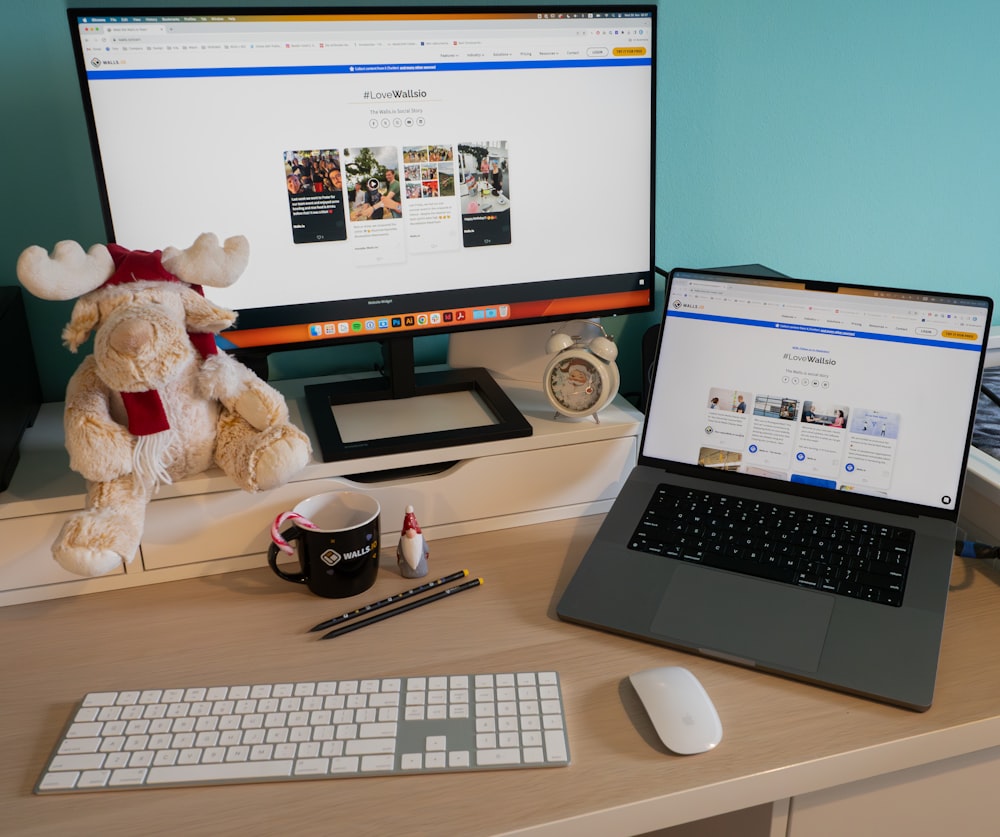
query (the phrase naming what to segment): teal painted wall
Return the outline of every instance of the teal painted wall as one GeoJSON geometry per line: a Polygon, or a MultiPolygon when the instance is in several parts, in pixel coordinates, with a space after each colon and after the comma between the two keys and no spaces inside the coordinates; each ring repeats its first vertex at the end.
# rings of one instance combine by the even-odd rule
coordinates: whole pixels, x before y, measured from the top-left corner
{"type": "MultiPolygon", "coordinates": [[[[996,138],[1000,133],[1000,3],[990,0],[839,0],[666,0],[660,4],[659,127],[657,142],[657,261],[663,267],[763,263],[786,273],[812,278],[997,293],[1000,238],[1000,170],[996,138]]],[[[98,200],[65,17],[66,0],[4,0],[0,20],[0,148],[4,165],[0,235],[0,284],[15,284],[14,263],[24,246],[72,238],[88,244],[104,239],[98,200]]],[[[46,399],[58,400],[79,359],[61,347],[59,336],[71,305],[26,299],[46,399]]],[[[283,355],[274,363],[276,377],[370,367],[376,355],[368,346],[283,355]]],[[[620,343],[624,390],[639,390],[639,338],[657,314],[626,317],[609,324],[620,343]]],[[[430,363],[443,357],[445,341],[434,337],[418,344],[418,358],[430,363]]],[[[613,191],[614,161],[608,160],[606,184],[594,187],[613,191]]],[[[106,5],[197,5],[165,1],[106,5]]]]}

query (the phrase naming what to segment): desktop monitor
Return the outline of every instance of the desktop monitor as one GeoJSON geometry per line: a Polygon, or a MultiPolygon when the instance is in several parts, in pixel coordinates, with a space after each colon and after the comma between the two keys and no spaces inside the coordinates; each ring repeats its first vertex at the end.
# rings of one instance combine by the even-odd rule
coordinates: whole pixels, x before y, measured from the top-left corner
{"type": "Polygon", "coordinates": [[[109,241],[137,250],[189,245],[202,232],[249,237],[250,265],[233,286],[208,292],[213,301],[238,311],[237,325],[219,336],[219,345],[245,359],[280,350],[380,341],[387,362],[381,376],[308,388],[306,396],[325,459],[343,459],[531,434],[531,426],[484,370],[414,371],[413,339],[419,336],[650,310],[654,291],[655,5],[382,8],[310,8],[70,9],[68,13],[109,241]],[[443,427],[400,432],[345,430],[339,411],[371,403],[383,414],[433,413],[443,427]],[[468,419],[456,401],[411,411],[414,401],[457,394],[475,403],[468,419]]]}

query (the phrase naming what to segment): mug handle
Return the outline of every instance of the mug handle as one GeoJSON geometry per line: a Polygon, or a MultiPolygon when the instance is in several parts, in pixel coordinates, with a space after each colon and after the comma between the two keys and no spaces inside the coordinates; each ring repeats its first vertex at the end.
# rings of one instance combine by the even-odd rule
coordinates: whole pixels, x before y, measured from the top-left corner
{"type": "Polygon", "coordinates": [[[293,556],[296,552],[289,542],[289,538],[294,540],[294,534],[299,528],[312,529],[318,528],[310,521],[301,515],[294,512],[284,512],[276,518],[271,527],[271,536],[272,542],[269,546],[268,555],[268,563],[274,573],[284,580],[299,583],[307,583],[308,579],[305,572],[293,573],[286,573],[277,566],[278,550],[293,556]],[[293,525],[284,532],[280,532],[280,528],[287,520],[294,520],[293,525]]]}
{"type": "Polygon", "coordinates": [[[277,516],[271,526],[270,532],[272,541],[275,546],[283,552],[289,555],[294,555],[295,550],[288,542],[284,534],[280,532],[280,528],[287,520],[293,520],[296,526],[307,529],[316,529],[317,527],[309,520],[300,514],[293,511],[286,511],[277,516]]]}
{"type": "MultiPolygon", "coordinates": [[[[268,563],[273,572],[283,579],[291,582],[302,583],[307,583],[308,579],[304,572],[294,573],[287,573],[278,567],[277,560],[279,553],[279,546],[275,543],[270,543],[268,551],[268,563]]],[[[295,526],[283,533],[283,537],[294,537],[295,526]]]]}

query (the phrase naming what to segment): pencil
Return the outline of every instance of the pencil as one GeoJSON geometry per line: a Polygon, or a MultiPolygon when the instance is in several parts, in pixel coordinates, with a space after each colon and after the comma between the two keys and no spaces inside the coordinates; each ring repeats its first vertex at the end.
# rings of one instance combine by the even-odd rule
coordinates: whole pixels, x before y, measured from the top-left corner
{"type": "Polygon", "coordinates": [[[309,629],[311,633],[330,628],[361,615],[386,607],[397,602],[414,596],[455,580],[468,576],[468,570],[462,570],[441,578],[427,582],[418,586],[361,607],[349,612],[322,622],[309,629]]]}
{"type": "Polygon", "coordinates": [[[330,639],[409,611],[442,599],[465,590],[471,589],[483,583],[481,578],[476,578],[456,586],[444,589],[432,595],[406,603],[394,609],[378,613],[370,617],[343,625],[323,635],[320,639],[330,639]]]}

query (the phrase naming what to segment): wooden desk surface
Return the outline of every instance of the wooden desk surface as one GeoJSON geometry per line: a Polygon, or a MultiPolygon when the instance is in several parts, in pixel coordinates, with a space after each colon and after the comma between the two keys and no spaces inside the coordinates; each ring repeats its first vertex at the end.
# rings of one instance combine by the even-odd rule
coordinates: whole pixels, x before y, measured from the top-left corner
{"type": "Polygon", "coordinates": [[[523,830],[532,834],[615,835],[635,834],[1000,744],[1000,573],[957,558],[934,707],[926,713],[915,713],[562,622],[553,613],[559,596],[601,519],[589,517],[431,543],[431,577],[466,568],[485,579],[484,587],[328,642],[304,633],[311,624],[410,586],[387,561],[375,587],[357,600],[322,600],[276,578],[266,568],[0,609],[2,680],[0,684],[0,820],[4,834],[30,834],[289,833],[484,835],[523,830]],[[75,703],[86,691],[495,670],[556,668],[562,677],[572,761],[566,768],[308,781],[35,797],[32,788],[75,703]],[[685,664],[699,676],[717,705],[725,730],[722,744],[709,754],[673,757],[661,746],[625,678],[632,671],[663,664],[685,664]]]}

